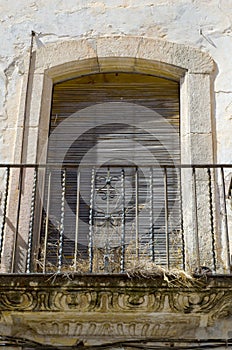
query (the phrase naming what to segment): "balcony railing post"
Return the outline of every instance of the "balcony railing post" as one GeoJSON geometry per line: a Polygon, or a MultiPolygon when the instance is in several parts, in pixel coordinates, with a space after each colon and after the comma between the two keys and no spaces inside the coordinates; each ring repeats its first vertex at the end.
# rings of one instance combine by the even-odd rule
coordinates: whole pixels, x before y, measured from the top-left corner
{"type": "Polygon", "coordinates": [[[222,194],[224,217],[225,234],[226,250],[226,256],[227,270],[229,274],[230,272],[231,267],[230,248],[229,234],[228,223],[228,218],[226,202],[226,198],[225,181],[224,169],[225,168],[221,167],[221,172],[222,190],[222,194]]]}
{"type": "Polygon", "coordinates": [[[123,168],[121,171],[121,184],[122,202],[122,206],[121,225],[121,262],[120,266],[121,272],[124,272],[125,268],[125,171],[123,168]]]}
{"type": "Polygon", "coordinates": [[[3,200],[2,220],[1,226],[0,237],[0,264],[1,262],[3,245],[3,242],[5,238],[5,231],[6,217],[8,202],[9,186],[9,182],[10,170],[9,166],[7,167],[6,168],[6,172],[5,176],[6,176],[5,184],[5,188],[3,200]]]}
{"type": "Polygon", "coordinates": [[[6,169],[6,175],[5,188],[3,200],[2,220],[0,235],[0,264],[2,259],[2,254],[3,242],[5,238],[5,236],[4,238],[5,232],[6,216],[8,200],[9,188],[9,183],[10,169],[8,166],[6,169]]]}
{"type": "Polygon", "coordinates": [[[19,177],[18,190],[17,209],[16,221],[16,225],[14,235],[14,245],[12,255],[12,259],[11,272],[15,272],[17,263],[16,254],[17,254],[18,238],[19,232],[20,216],[21,202],[22,196],[22,192],[24,168],[22,167],[20,167],[19,177]]]}
{"type": "Polygon", "coordinates": [[[90,273],[93,272],[93,220],[94,220],[93,216],[94,206],[94,198],[95,180],[95,170],[93,167],[92,171],[91,182],[90,205],[89,212],[89,242],[88,246],[89,250],[89,271],[90,273]]]}
{"type": "Polygon", "coordinates": [[[136,259],[139,259],[139,180],[138,169],[136,166],[135,177],[135,241],[136,259]]]}
{"type": "Polygon", "coordinates": [[[46,271],[47,250],[48,242],[49,220],[50,208],[51,190],[51,170],[49,170],[48,179],[47,199],[46,213],[45,226],[45,231],[44,244],[43,251],[44,249],[43,258],[43,273],[47,272],[46,271]]]}
{"type": "Polygon", "coordinates": [[[80,171],[78,168],[77,173],[77,185],[76,202],[76,215],[75,232],[75,239],[74,256],[74,271],[78,270],[77,269],[77,264],[78,248],[78,244],[79,226],[79,219],[80,195],[80,171]]]}
{"type": "Polygon", "coordinates": [[[154,219],[153,214],[153,170],[151,167],[150,172],[150,190],[149,188],[150,196],[150,253],[152,262],[155,262],[155,253],[154,236],[154,232],[153,223],[154,219]]]}
{"type": "Polygon", "coordinates": [[[63,248],[64,232],[64,228],[65,210],[65,201],[66,183],[66,170],[65,168],[62,172],[62,185],[61,204],[61,211],[60,228],[59,239],[58,258],[58,272],[62,272],[61,271],[63,260],[63,248]]]}
{"type": "Polygon", "coordinates": [[[213,196],[212,185],[212,181],[211,170],[209,166],[207,169],[208,177],[208,181],[209,199],[209,206],[210,222],[211,228],[212,246],[212,251],[213,269],[215,273],[217,269],[216,262],[216,257],[215,242],[215,238],[214,223],[214,219],[213,200],[213,196]]]}
{"type": "Polygon", "coordinates": [[[31,199],[30,216],[29,224],[28,243],[27,253],[26,264],[26,273],[30,273],[31,271],[31,265],[32,245],[33,236],[34,222],[35,208],[36,196],[37,178],[38,172],[38,168],[39,167],[35,166],[34,171],[33,183],[31,199]]]}
{"type": "Polygon", "coordinates": [[[194,225],[193,229],[195,229],[194,233],[195,241],[196,257],[196,261],[198,272],[200,269],[200,257],[199,238],[199,234],[198,227],[199,229],[198,222],[198,205],[197,198],[196,179],[196,169],[193,165],[192,171],[193,183],[193,190],[194,212],[194,225]]]}
{"type": "Polygon", "coordinates": [[[182,184],[181,175],[181,168],[179,168],[179,184],[178,182],[179,187],[180,205],[180,228],[181,232],[182,250],[182,262],[183,270],[187,269],[186,268],[186,264],[185,249],[185,241],[184,228],[183,211],[183,202],[182,193],[182,189],[181,182],[182,184]]]}
{"type": "Polygon", "coordinates": [[[169,237],[169,215],[168,196],[168,191],[167,172],[167,168],[165,165],[164,170],[164,191],[165,209],[165,229],[166,247],[166,257],[167,267],[169,270],[170,266],[170,256],[169,237]]]}

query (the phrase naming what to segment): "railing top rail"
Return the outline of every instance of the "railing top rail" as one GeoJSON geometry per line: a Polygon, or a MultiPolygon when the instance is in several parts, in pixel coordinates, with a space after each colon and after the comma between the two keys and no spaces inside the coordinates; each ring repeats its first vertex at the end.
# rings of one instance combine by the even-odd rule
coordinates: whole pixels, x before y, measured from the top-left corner
{"type": "Polygon", "coordinates": [[[0,164],[0,168],[56,168],[83,168],[87,167],[96,168],[102,167],[107,168],[159,168],[179,168],[183,169],[192,168],[232,168],[232,164],[144,164],[138,165],[134,164],[107,164],[103,165],[99,164],[84,164],[62,163],[58,163],[36,164],[38,163],[32,164],[31,163],[15,164],[7,163],[3,164],[4,163],[0,164]]]}

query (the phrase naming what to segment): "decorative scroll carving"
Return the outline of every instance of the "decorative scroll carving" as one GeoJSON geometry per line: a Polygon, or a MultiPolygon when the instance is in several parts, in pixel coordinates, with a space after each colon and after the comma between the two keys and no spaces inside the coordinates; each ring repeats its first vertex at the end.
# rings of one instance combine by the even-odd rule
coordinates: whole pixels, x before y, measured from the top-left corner
{"type": "Polygon", "coordinates": [[[74,290],[59,289],[57,290],[21,291],[4,290],[0,295],[0,311],[33,311],[44,312],[48,311],[65,312],[78,312],[82,314],[92,312],[96,313],[113,312],[121,313],[128,312],[139,313],[160,312],[164,312],[190,314],[205,314],[212,315],[213,319],[227,316],[231,313],[232,301],[232,291],[225,290],[221,290],[217,292],[212,290],[198,291],[180,291],[163,289],[159,289],[155,291],[135,290],[115,291],[105,290],[107,291],[74,290]]]}
{"type": "Polygon", "coordinates": [[[172,293],[169,298],[170,304],[171,309],[179,312],[190,313],[210,313],[214,308],[217,309],[220,302],[226,294],[224,290],[217,293],[210,290],[208,291],[197,291],[199,292],[194,291],[186,293],[187,292],[181,292],[176,294],[172,293]]]}
{"type": "Polygon", "coordinates": [[[231,315],[232,315],[232,292],[230,291],[226,292],[224,292],[220,300],[218,300],[217,304],[215,307],[211,309],[211,316],[212,324],[215,320],[227,317],[231,315]]]}
{"type": "Polygon", "coordinates": [[[93,291],[93,292],[84,291],[80,292],[73,291],[67,292],[69,291],[62,291],[64,292],[60,292],[54,293],[53,300],[53,304],[55,308],[56,309],[61,311],[74,310],[84,312],[92,311],[96,306],[97,297],[97,293],[93,291]]]}
{"type": "Polygon", "coordinates": [[[129,310],[148,311],[158,312],[156,311],[162,310],[163,307],[165,294],[163,294],[160,292],[154,293],[150,293],[142,294],[135,291],[134,292],[128,293],[121,293],[117,295],[114,296],[115,304],[117,303],[120,310],[124,310],[128,311],[129,310]]]}
{"type": "Polygon", "coordinates": [[[4,292],[0,292],[0,310],[16,311],[17,310],[30,310],[34,309],[36,302],[36,300],[32,292],[16,291],[8,291],[4,292]]]}
{"type": "Polygon", "coordinates": [[[187,288],[170,285],[161,282],[158,286],[157,281],[142,279],[130,279],[126,277],[110,276],[105,275],[104,278],[99,276],[79,276],[73,280],[66,281],[61,278],[51,282],[47,277],[39,277],[40,284],[33,280],[25,286],[27,280],[18,280],[14,283],[4,284],[0,291],[0,313],[2,317],[0,321],[0,328],[4,335],[9,335],[13,333],[18,337],[35,340],[42,344],[46,344],[48,337],[55,344],[60,344],[61,339],[69,344],[75,344],[88,339],[88,344],[106,344],[114,340],[119,342],[133,339],[137,340],[194,337],[199,327],[213,327],[217,320],[232,314],[232,287],[229,280],[217,283],[213,280],[205,287],[194,286],[187,288]]]}
{"type": "MultiPolygon", "coordinates": [[[[232,288],[230,280],[222,281],[220,280],[218,284],[214,281],[205,288],[190,287],[188,288],[179,288],[163,284],[157,285],[156,281],[151,280],[149,281],[141,279],[133,280],[115,276],[114,278],[106,277],[106,279],[95,277],[82,276],[75,280],[69,281],[61,279],[52,283],[46,278],[39,277],[42,284],[35,281],[29,283],[25,287],[26,280],[19,280],[14,284],[6,282],[0,291],[0,312],[2,315],[27,314],[33,313],[33,317],[37,318],[36,313],[44,314],[44,318],[52,319],[50,312],[54,312],[58,316],[62,314],[68,319],[71,314],[74,322],[87,317],[89,321],[99,316],[106,315],[112,315],[112,320],[123,320],[123,323],[117,323],[117,328],[114,324],[114,329],[120,332],[132,316],[136,321],[136,328],[141,321],[140,316],[143,321],[151,314],[162,317],[162,323],[173,317],[185,316],[190,318],[201,316],[207,316],[205,319],[208,325],[213,324],[216,320],[232,314],[232,288]]],[[[142,326],[141,333],[151,332],[150,321],[142,326]]],[[[82,332],[87,332],[94,333],[97,326],[91,323],[91,328],[82,332]]],[[[104,326],[105,332],[111,327],[104,326]]],[[[87,327],[80,323],[79,328],[87,327]]],[[[3,323],[5,323],[3,316],[3,323]]],[[[130,325],[131,329],[134,327],[130,325]]]]}

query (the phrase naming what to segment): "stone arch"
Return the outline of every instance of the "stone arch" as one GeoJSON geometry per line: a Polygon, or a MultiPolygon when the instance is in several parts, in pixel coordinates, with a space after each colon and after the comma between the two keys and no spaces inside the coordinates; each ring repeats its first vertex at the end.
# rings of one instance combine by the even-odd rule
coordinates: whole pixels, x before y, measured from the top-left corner
{"type": "Polygon", "coordinates": [[[52,44],[41,48],[36,53],[36,58],[35,73],[43,73],[45,70],[49,76],[56,81],[62,78],[75,76],[77,72],[85,74],[90,73],[94,70],[101,72],[107,69],[119,69],[123,67],[130,69],[133,67],[134,71],[143,70],[143,72],[153,71],[153,73],[160,73],[169,76],[169,75],[177,78],[183,75],[183,71],[187,71],[191,73],[197,73],[210,74],[214,68],[214,62],[207,54],[188,46],[149,38],[125,36],[119,36],[115,37],[105,37],[93,39],[75,40],[52,44]],[[145,60],[154,61],[152,68],[138,60],[145,60]],[[121,64],[120,58],[126,58],[128,59],[121,64]],[[171,67],[167,68],[168,64],[171,67]],[[105,59],[110,58],[110,60],[105,59]]]}

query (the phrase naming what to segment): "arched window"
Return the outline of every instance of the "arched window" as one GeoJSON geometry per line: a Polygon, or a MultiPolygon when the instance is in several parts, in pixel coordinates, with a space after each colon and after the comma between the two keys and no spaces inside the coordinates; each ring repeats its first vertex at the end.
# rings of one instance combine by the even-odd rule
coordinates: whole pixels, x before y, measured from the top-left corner
{"type": "MultiPolygon", "coordinates": [[[[65,240],[62,229],[66,225],[63,213],[66,203],[70,202],[71,212],[75,212],[78,201],[73,199],[72,187],[62,187],[73,176],[70,170],[64,171],[64,164],[73,161],[81,170],[83,161],[91,160],[91,165],[97,165],[99,173],[88,172],[86,188],[91,192],[87,196],[92,213],[91,220],[98,220],[91,193],[101,193],[101,178],[118,177],[118,174],[108,173],[108,167],[113,168],[112,161],[103,159],[108,152],[119,166],[119,162],[114,145],[110,140],[115,140],[117,145],[123,145],[123,134],[132,147],[124,153],[131,153],[145,163],[144,148],[158,160],[158,152],[165,163],[170,160],[188,164],[212,164],[214,160],[211,120],[212,115],[210,87],[214,64],[208,55],[189,47],[157,40],[133,37],[114,37],[56,43],[43,47],[34,53],[32,70],[29,82],[29,96],[25,123],[19,118],[15,163],[19,163],[21,159],[31,164],[61,161],[61,218],[58,229],[60,236],[58,246],[58,255],[70,262],[73,257],[73,246],[70,252],[63,252],[65,240]],[[73,111],[75,111],[75,137],[69,129],[69,136],[62,130],[61,134],[67,138],[68,146],[65,155],[59,158],[60,146],[52,150],[52,135],[57,136],[61,118],[66,119],[69,123],[73,111]],[[143,120],[142,115],[146,115],[146,125],[137,125],[137,120],[143,120]],[[164,133],[168,124],[175,132],[168,132],[169,136],[164,133]],[[100,125],[93,122],[94,115],[99,115],[100,125]],[[136,117],[136,123],[131,123],[131,110],[136,117]],[[78,132],[78,123],[81,119],[81,115],[85,116],[78,132]],[[135,145],[139,145],[144,152],[137,152],[135,145]],[[158,120],[158,129],[152,125],[154,120],[158,120]],[[159,136],[152,131],[161,129],[159,136]],[[109,140],[103,140],[105,131],[109,140]],[[164,142],[159,142],[162,134],[164,142]],[[168,122],[163,125],[160,120],[168,122]]],[[[51,239],[44,232],[41,239],[41,218],[38,212],[47,211],[45,205],[48,181],[33,210],[37,215],[32,226],[30,222],[32,215],[28,204],[31,200],[34,176],[28,174],[19,178],[26,181],[27,192],[22,191],[20,211],[26,215],[11,216],[7,224],[8,239],[3,248],[3,264],[5,270],[12,270],[10,257],[15,247],[14,227],[16,226],[20,236],[19,245],[20,263],[13,270],[30,270],[33,265],[34,251],[37,260],[38,243],[51,239]]],[[[143,195],[137,191],[144,187],[149,194],[149,188],[162,192],[163,203],[170,204],[173,189],[178,188],[179,178],[170,171],[161,171],[167,185],[151,184],[147,179],[150,170],[143,175],[136,171],[136,161],[123,157],[125,172],[121,177],[121,188],[131,188],[132,212],[140,214],[140,205],[150,209],[149,220],[151,220],[151,208],[155,209],[154,195],[152,205],[142,199],[143,195]],[[165,192],[165,186],[169,187],[169,175],[174,181],[170,191],[165,192]],[[135,171],[129,182],[126,168],[135,171]]],[[[183,207],[186,265],[196,267],[194,255],[196,244],[193,238],[194,216],[194,192],[191,186],[191,172],[183,171],[181,181],[183,207]]],[[[88,213],[88,219],[78,222],[80,235],[76,242],[86,250],[85,236],[90,235],[80,226],[90,219],[88,213]]],[[[209,224],[206,230],[203,224],[198,233],[205,245],[210,235],[209,224]]],[[[94,236],[88,246],[88,255],[92,255],[94,248],[94,236]]],[[[167,221],[172,219],[168,214],[169,207],[161,218],[167,221]]],[[[125,220],[125,231],[132,224],[128,217],[125,220]]],[[[85,178],[74,175],[74,182],[82,182],[85,178]]],[[[16,188],[11,187],[10,197],[15,198],[16,188]]],[[[199,198],[198,207],[204,208],[204,199],[199,198]]],[[[42,187],[44,177],[39,173],[38,182],[42,187]]],[[[80,195],[80,209],[85,217],[86,212],[83,208],[80,195]]],[[[153,231],[148,229],[147,221],[141,217],[147,225],[145,231],[151,235],[153,231]]],[[[23,90],[21,111],[23,111],[25,98],[23,90]]],[[[75,235],[72,221],[70,221],[70,232],[75,235]]],[[[162,260],[167,262],[167,252],[168,246],[162,260]]],[[[108,181],[103,192],[113,184],[108,181]]],[[[203,222],[204,210],[199,213],[203,222]]],[[[137,235],[135,246],[140,242],[137,235]]],[[[134,225],[143,225],[143,220],[134,225]]],[[[211,257],[206,256],[206,261],[211,261],[211,257]]],[[[222,256],[226,254],[226,249],[222,250],[222,256]]],[[[156,226],[163,227],[163,221],[156,226]]],[[[78,187],[75,183],[74,194],[78,187]]],[[[149,242],[158,242],[158,238],[149,242]]],[[[128,201],[125,193],[124,200],[128,201]]],[[[162,242],[167,243],[166,237],[162,242]]],[[[179,223],[177,219],[177,231],[179,223]]]]}

